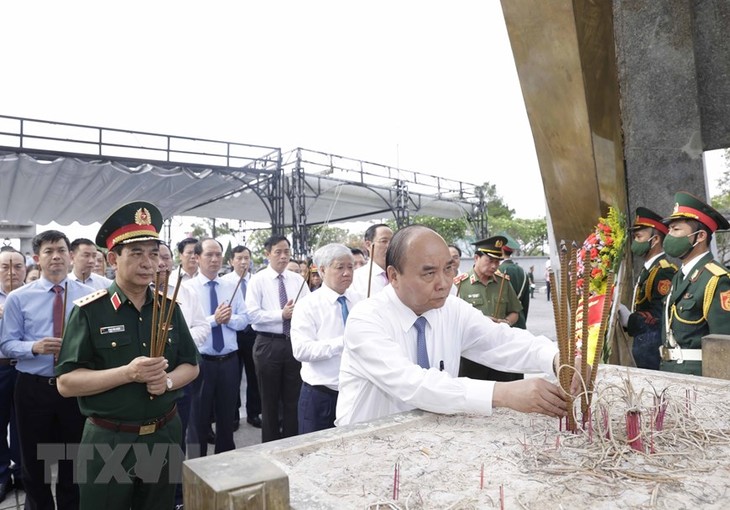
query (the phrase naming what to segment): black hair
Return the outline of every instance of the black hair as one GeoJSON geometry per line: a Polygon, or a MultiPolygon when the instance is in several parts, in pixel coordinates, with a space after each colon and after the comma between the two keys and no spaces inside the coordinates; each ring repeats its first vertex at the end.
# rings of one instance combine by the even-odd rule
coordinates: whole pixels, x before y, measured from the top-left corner
{"type": "Polygon", "coordinates": [[[707,236],[707,245],[709,246],[712,240],[712,232],[710,228],[706,225],[698,220],[688,218],[684,220],[689,224],[693,233],[701,230],[706,232],[707,236]]]}
{"type": "Polygon", "coordinates": [[[176,247],[179,255],[182,255],[187,245],[199,243],[197,239],[192,237],[188,237],[179,242],[178,242],[176,247]]]}
{"type": "Polygon", "coordinates": [[[462,252],[460,248],[455,245],[451,244],[452,245],[448,245],[448,248],[454,248],[457,252],[460,258],[462,256],[462,252]]]}
{"type": "Polygon", "coordinates": [[[264,246],[265,251],[270,252],[273,246],[281,242],[281,241],[285,241],[289,247],[291,246],[288,239],[284,235],[278,234],[274,234],[265,241],[264,246]]]}
{"type": "Polygon", "coordinates": [[[361,255],[364,257],[365,257],[365,253],[359,248],[350,248],[350,250],[353,256],[360,255],[361,255]]]}
{"type": "Polygon", "coordinates": [[[1,247],[0,248],[0,253],[8,252],[13,253],[18,253],[23,259],[23,264],[25,265],[27,260],[25,255],[21,252],[10,246],[3,246],[1,247]]]}
{"type": "Polygon", "coordinates": [[[78,238],[76,239],[70,243],[70,247],[69,248],[71,252],[75,252],[78,248],[79,246],[84,245],[90,245],[96,248],[96,244],[90,240],[86,238],[78,238]]]}
{"type": "Polygon", "coordinates": [[[369,227],[365,232],[364,236],[364,240],[372,242],[374,239],[378,228],[383,227],[390,228],[387,224],[379,223],[381,224],[376,224],[369,227]]]}
{"type": "Polygon", "coordinates": [[[252,256],[251,250],[245,246],[241,245],[237,245],[236,247],[232,248],[232,255],[246,251],[248,252],[249,256],[252,256]]]}
{"type": "Polygon", "coordinates": [[[41,246],[44,243],[54,243],[63,240],[68,250],[70,250],[70,241],[64,233],[56,230],[47,230],[36,235],[32,241],[32,247],[34,255],[39,255],[41,246]]]}

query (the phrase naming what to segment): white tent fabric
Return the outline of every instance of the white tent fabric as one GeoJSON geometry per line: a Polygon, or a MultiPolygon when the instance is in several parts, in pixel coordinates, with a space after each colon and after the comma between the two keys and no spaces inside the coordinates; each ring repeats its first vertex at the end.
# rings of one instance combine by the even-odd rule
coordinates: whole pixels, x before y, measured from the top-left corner
{"type": "MultiPolygon", "coordinates": [[[[77,221],[84,225],[103,220],[117,207],[131,201],[146,200],[157,205],[165,218],[177,215],[234,219],[271,223],[269,197],[259,197],[254,189],[262,181],[276,176],[272,171],[215,168],[196,171],[181,166],[169,169],[146,164],[131,168],[115,162],[89,161],[68,157],[60,157],[52,161],[37,159],[25,154],[0,155],[0,221],[10,223],[31,223],[45,224],[53,221],[63,225],[77,221]]],[[[311,224],[359,219],[365,220],[391,217],[396,198],[394,183],[370,185],[330,177],[320,174],[306,174],[306,222],[311,224]]],[[[466,200],[410,192],[408,207],[411,215],[422,214],[450,218],[470,213],[472,204],[466,200]]],[[[292,222],[292,211],[289,199],[284,199],[285,222],[292,222]]]]}
{"type": "Polygon", "coordinates": [[[63,224],[69,224],[75,221],[85,225],[104,220],[116,207],[135,200],[145,200],[157,204],[164,217],[169,217],[220,196],[244,185],[237,177],[209,170],[195,172],[180,167],[167,169],[146,164],[132,168],[117,163],[105,162],[91,162],[62,157],[51,161],[38,160],[24,154],[0,155],[0,221],[11,223],[21,223],[30,222],[44,224],[53,221],[63,224]]]}

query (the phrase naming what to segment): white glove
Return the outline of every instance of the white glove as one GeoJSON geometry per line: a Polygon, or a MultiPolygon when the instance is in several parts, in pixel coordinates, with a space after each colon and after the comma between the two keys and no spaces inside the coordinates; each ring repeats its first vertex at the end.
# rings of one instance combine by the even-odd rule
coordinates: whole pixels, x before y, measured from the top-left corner
{"type": "Polygon", "coordinates": [[[624,304],[620,304],[619,307],[618,314],[619,312],[619,319],[621,324],[623,328],[627,328],[628,320],[629,316],[631,312],[630,311],[624,304]]]}

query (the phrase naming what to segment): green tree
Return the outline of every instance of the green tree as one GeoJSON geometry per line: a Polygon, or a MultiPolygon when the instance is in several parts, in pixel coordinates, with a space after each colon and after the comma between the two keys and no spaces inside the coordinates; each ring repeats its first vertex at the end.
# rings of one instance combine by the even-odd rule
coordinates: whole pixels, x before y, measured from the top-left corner
{"type": "Polygon", "coordinates": [[[322,246],[332,243],[337,243],[346,244],[348,240],[349,231],[343,228],[326,225],[318,225],[308,227],[308,233],[309,251],[312,253],[322,246]]]}
{"type": "Polygon", "coordinates": [[[527,219],[517,218],[511,219],[499,218],[491,222],[490,233],[506,232],[516,240],[521,245],[521,254],[530,256],[545,255],[545,248],[547,241],[547,226],[545,218],[535,219],[527,219]]]}
{"type": "MultiPolygon", "coordinates": [[[[454,244],[463,239],[466,235],[469,228],[467,221],[462,218],[443,218],[425,215],[417,215],[410,218],[410,224],[416,224],[426,226],[437,232],[443,237],[447,244],[454,244]]],[[[395,220],[388,220],[385,223],[394,231],[398,230],[395,220]]]]}
{"type": "MultiPolygon", "coordinates": [[[[505,218],[512,219],[515,214],[515,210],[511,208],[505,203],[503,198],[499,195],[496,189],[496,185],[486,182],[481,186],[484,190],[488,216],[489,220],[496,218],[505,218]]],[[[494,230],[490,227],[490,232],[494,230]]]]}
{"type": "Polygon", "coordinates": [[[228,221],[219,221],[214,218],[204,218],[201,223],[192,223],[192,236],[199,239],[205,237],[217,237],[225,235],[235,235],[238,231],[232,227],[230,225],[228,221]],[[212,234],[215,226],[215,235],[212,234]]]}

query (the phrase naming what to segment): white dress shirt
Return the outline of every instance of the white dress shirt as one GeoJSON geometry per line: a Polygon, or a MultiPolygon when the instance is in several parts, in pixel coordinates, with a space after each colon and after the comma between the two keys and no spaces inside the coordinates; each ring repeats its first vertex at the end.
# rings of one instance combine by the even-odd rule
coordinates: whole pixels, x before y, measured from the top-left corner
{"type": "Polygon", "coordinates": [[[353,282],[349,289],[351,293],[359,297],[359,299],[364,299],[368,297],[368,282],[370,279],[370,296],[372,297],[388,285],[387,275],[384,269],[380,267],[377,263],[372,262],[372,275],[369,279],[371,262],[368,263],[355,270],[353,276],[353,282]]]}
{"type": "MultiPolygon", "coordinates": [[[[232,314],[228,323],[220,325],[222,329],[224,344],[222,351],[218,352],[213,347],[212,332],[208,334],[203,343],[198,347],[201,354],[216,356],[221,356],[237,350],[238,348],[236,331],[245,329],[249,323],[249,319],[245,305],[239,293],[233,296],[235,284],[229,281],[224,281],[216,276],[216,294],[219,304],[227,303],[231,305],[232,314]]],[[[196,277],[184,282],[183,286],[196,293],[203,311],[206,315],[205,319],[211,329],[219,325],[215,320],[215,313],[205,313],[211,310],[210,288],[208,284],[210,280],[200,272],[196,277]]]]}
{"type": "MultiPolygon", "coordinates": [[[[221,280],[232,281],[234,285],[238,285],[240,277],[235,271],[231,271],[231,272],[221,276],[221,280]]],[[[245,283],[247,288],[251,278],[251,274],[249,270],[244,276],[244,280],[239,286],[239,292],[244,300],[245,302],[244,286],[244,281],[245,283]]]]}
{"type": "Polygon", "coordinates": [[[94,273],[92,273],[85,279],[87,280],[82,280],[76,276],[76,275],[73,271],[68,274],[68,280],[75,281],[90,287],[95,290],[99,290],[106,289],[112,284],[112,280],[94,273]]]}
{"type": "MultiPolygon", "coordinates": [[[[246,307],[254,330],[276,334],[283,334],[283,326],[282,309],[279,299],[279,274],[268,266],[252,276],[247,289],[246,300],[246,307]]],[[[310,292],[301,275],[292,271],[284,270],[282,274],[284,278],[284,283],[287,296],[287,300],[300,300],[310,292]]]]}
{"type": "MultiPolygon", "coordinates": [[[[344,326],[341,303],[337,301],[341,295],[323,284],[317,292],[313,292],[301,299],[294,310],[291,326],[291,341],[294,358],[302,362],[301,375],[303,381],[313,386],[324,385],[334,390],[338,389],[340,362],[343,345],[344,326]]],[[[354,303],[348,290],[344,292],[348,309],[351,310],[354,303]]]]}
{"type": "MultiPolygon", "coordinates": [[[[207,319],[197,294],[185,285],[181,285],[178,291],[177,298],[177,303],[181,310],[194,342],[199,349],[211,333],[211,326],[207,319]]],[[[168,286],[168,296],[172,298],[174,291],[174,286],[168,286]]]]}
{"type": "Polygon", "coordinates": [[[495,323],[468,303],[450,295],[443,307],[422,314],[428,321],[425,334],[431,369],[426,370],[417,364],[416,330],[413,324],[418,316],[400,301],[392,287],[388,287],[372,298],[361,302],[350,312],[345,333],[345,346],[342,356],[336,426],[366,421],[416,408],[443,414],[462,412],[491,415],[494,381],[483,381],[457,377],[461,356],[502,371],[553,373],[553,360],[558,350],[555,343],[543,336],[536,337],[527,331],[495,323]]]}

